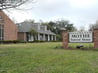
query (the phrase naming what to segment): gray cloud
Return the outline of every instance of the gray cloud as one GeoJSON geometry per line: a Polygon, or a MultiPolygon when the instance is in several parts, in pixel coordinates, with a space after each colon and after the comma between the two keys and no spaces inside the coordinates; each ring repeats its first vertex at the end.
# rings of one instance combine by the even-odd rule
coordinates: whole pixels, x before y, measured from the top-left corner
{"type": "MultiPolygon", "coordinates": [[[[40,18],[41,19],[45,21],[56,20],[62,18],[63,18],[70,21],[70,22],[75,24],[76,27],[84,26],[88,27],[89,24],[94,23],[95,23],[98,17],[98,1],[96,0],[89,0],[92,1],[96,1],[96,2],[95,4],[90,6],[91,5],[87,6],[79,7],[71,5],[70,1],[72,0],[37,0],[37,2],[31,6],[33,6],[33,9],[28,11],[29,12],[25,13],[26,17],[28,14],[28,19],[30,16],[30,19],[35,19],[37,22],[40,18]]],[[[13,15],[18,18],[18,15],[15,13],[15,15],[13,11],[13,15]]],[[[16,19],[18,20],[20,19],[16,19]]]]}

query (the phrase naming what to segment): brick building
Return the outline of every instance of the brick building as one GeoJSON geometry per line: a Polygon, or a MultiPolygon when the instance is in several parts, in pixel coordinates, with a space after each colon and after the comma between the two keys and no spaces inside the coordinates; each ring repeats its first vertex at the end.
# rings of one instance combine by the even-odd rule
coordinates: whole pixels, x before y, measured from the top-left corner
{"type": "Polygon", "coordinates": [[[28,41],[33,41],[37,40],[48,41],[56,41],[56,34],[47,29],[47,26],[39,24],[40,23],[32,23],[25,21],[27,22],[24,22],[17,24],[18,28],[18,38],[19,40],[28,41]],[[36,36],[35,34],[34,36],[31,32],[30,34],[30,31],[33,30],[37,32],[36,36]]]}
{"type": "Polygon", "coordinates": [[[17,40],[17,27],[13,21],[1,10],[0,11],[0,42],[2,40],[6,40],[4,41],[9,40],[17,40]]]}
{"type": "Polygon", "coordinates": [[[13,40],[11,41],[16,40],[30,41],[34,41],[34,37],[36,41],[37,40],[51,41],[56,40],[56,34],[55,34],[49,30],[47,30],[47,27],[39,24],[32,24],[27,22],[26,24],[26,22],[22,23],[21,23],[18,25],[15,24],[1,9],[0,11],[0,41],[13,40]],[[29,33],[31,29],[33,29],[37,31],[39,33],[35,36],[29,33]]]}

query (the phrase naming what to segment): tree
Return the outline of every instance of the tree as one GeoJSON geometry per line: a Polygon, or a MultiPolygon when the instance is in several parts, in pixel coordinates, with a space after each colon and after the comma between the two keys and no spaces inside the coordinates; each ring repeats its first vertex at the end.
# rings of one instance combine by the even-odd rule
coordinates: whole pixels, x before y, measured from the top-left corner
{"type": "Polygon", "coordinates": [[[35,30],[33,28],[30,32],[31,34],[36,35],[39,33],[35,30]]]}
{"type": "Polygon", "coordinates": [[[23,21],[26,22],[35,23],[35,20],[32,20],[31,19],[23,21]]]}
{"type": "Polygon", "coordinates": [[[0,0],[0,10],[12,8],[16,8],[24,4],[29,1],[31,0],[0,0]]]}
{"type": "Polygon", "coordinates": [[[94,27],[93,23],[92,25],[91,23],[89,26],[89,31],[93,31],[94,27]]]}
{"type": "Polygon", "coordinates": [[[48,24],[53,27],[57,24],[56,23],[52,21],[51,20],[48,24]]]}
{"type": "Polygon", "coordinates": [[[90,24],[89,27],[89,31],[93,31],[94,28],[98,28],[98,19],[95,24],[90,24]]]}
{"type": "Polygon", "coordinates": [[[84,26],[81,26],[78,31],[82,31],[80,32],[86,31],[84,26]]]}
{"type": "Polygon", "coordinates": [[[69,21],[65,20],[59,20],[61,21],[58,21],[57,20],[56,25],[58,29],[63,28],[68,31],[73,31],[77,29],[72,25],[74,24],[70,24],[69,21]]]}
{"type": "Polygon", "coordinates": [[[65,20],[58,20],[60,21],[56,21],[57,26],[60,27],[67,27],[67,26],[69,23],[69,21],[65,20]]]}
{"type": "Polygon", "coordinates": [[[34,41],[36,39],[36,35],[39,33],[35,30],[33,29],[31,29],[29,33],[34,36],[34,41]]]}

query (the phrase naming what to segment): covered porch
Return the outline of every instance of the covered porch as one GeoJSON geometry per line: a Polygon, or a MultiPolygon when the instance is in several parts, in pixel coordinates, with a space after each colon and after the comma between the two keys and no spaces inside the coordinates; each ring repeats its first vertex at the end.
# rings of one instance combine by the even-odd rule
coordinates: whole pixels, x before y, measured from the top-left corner
{"type": "Polygon", "coordinates": [[[33,41],[37,40],[46,41],[56,41],[56,35],[54,34],[46,34],[38,33],[37,35],[27,34],[27,41],[33,41]]]}

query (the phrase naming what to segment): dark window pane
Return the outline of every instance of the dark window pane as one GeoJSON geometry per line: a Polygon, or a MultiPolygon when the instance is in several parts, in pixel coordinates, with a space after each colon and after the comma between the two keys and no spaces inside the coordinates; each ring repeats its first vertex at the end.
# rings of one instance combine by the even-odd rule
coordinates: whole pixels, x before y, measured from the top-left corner
{"type": "Polygon", "coordinates": [[[3,40],[4,34],[4,26],[2,25],[0,25],[0,40],[3,40]]]}

